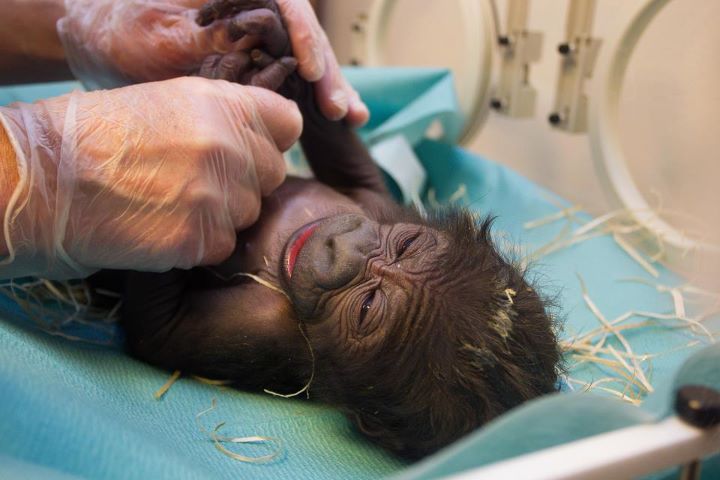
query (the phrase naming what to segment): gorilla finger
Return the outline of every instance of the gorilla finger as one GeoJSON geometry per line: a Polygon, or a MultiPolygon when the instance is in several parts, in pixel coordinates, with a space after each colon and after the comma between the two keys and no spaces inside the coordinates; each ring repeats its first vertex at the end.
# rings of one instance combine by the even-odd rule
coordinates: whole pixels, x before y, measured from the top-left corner
{"type": "Polygon", "coordinates": [[[206,26],[219,19],[227,18],[243,11],[265,8],[275,11],[277,10],[274,0],[214,0],[202,6],[198,11],[196,22],[201,26],[206,26]]]}
{"type": "Polygon", "coordinates": [[[251,85],[274,91],[280,88],[288,76],[294,72],[297,66],[297,61],[292,57],[284,57],[275,61],[254,75],[251,80],[251,85]]]}
{"type": "Polygon", "coordinates": [[[217,19],[223,18],[223,16],[231,11],[231,2],[224,0],[217,0],[206,3],[199,9],[196,18],[196,23],[201,26],[207,26],[217,19]]]}
{"type": "Polygon", "coordinates": [[[198,76],[211,79],[214,78],[216,68],[223,55],[215,54],[208,56],[204,59],[198,72],[198,76]]]}
{"type": "Polygon", "coordinates": [[[244,52],[231,52],[231,53],[224,55],[217,65],[214,78],[235,82],[248,70],[251,64],[250,58],[248,54],[244,52]]]}
{"type": "Polygon", "coordinates": [[[290,54],[290,41],[287,33],[278,14],[268,9],[259,9],[241,13],[231,20],[228,27],[228,33],[230,40],[234,42],[247,35],[253,35],[257,36],[267,52],[274,57],[290,54]]]}
{"type": "Polygon", "coordinates": [[[275,61],[275,58],[274,58],[262,50],[258,49],[254,49],[250,52],[250,56],[255,67],[262,69],[266,67],[275,61]]]}
{"type": "Polygon", "coordinates": [[[212,23],[213,21],[231,16],[236,14],[243,10],[243,4],[250,3],[243,0],[213,0],[202,6],[198,11],[196,22],[201,26],[206,26],[212,23]]]}
{"type": "Polygon", "coordinates": [[[243,85],[251,85],[252,79],[259,71],[259,69],[257,68],[252,68],[248,70],[247,70],[239,76],[237,82],[243,85]]]}

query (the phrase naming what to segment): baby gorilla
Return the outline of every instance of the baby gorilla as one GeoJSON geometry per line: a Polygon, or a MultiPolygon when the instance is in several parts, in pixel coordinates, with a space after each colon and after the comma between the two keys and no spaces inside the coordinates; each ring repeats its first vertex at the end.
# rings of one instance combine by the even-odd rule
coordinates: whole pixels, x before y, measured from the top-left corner
{"type": "Polygon", "coordinates": [[[426,218],[393,202],[373,161],[355,133],[342,122],[327,121],[315,106],[312,87],[293,72],[295,64],[278,10],[272,1],[233,1],[231,9],[222,9],[219,1],[202,10],[200,21],[206,24],[228,15],[234,37],[252,36],[257,50],[212,57],[203,64],[201,75],[274,88],[299,103],[305,122],[301,142],[316,179],[290,178],[264,201],[259,219],[252,228],[238,233],[235,253],[218,267],[160,273],[125,272],[123,319],[130,351],[137,357],[159,366],[231,381],[242,388],[264,388],[283,393],[295,392],[312,378],[310,389],[313,397],[341,408],[364,434],[383,446],[408,458],[418,458],[439,449],[491,419],[529,399],[555,390],[559,350],[543,301],[523,277],[523,272],[504,259],[491,242],[489,219],[481,222],[461,208],[435,213],[426,218]],[[247,272],[266,282],[266,286],[246,276],[247,272]]]}

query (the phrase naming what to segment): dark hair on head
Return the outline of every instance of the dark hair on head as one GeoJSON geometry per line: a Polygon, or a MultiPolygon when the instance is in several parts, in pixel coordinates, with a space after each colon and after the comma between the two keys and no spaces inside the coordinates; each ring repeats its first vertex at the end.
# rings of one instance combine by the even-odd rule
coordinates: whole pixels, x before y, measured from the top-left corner
{"type": "Polygon", "coordinates": [[[440,257],[436,265],[447,281],[433,295],[432,316],[411,322],[411,332],[389,332],[387,342],[367,361],[346,361],[328,357],[331,353],[319,352],[317,380],[313,388],[317,395],[343,409],[363,433],[390,450],[408,458],[418,458],[434,452],[524,401],[555,391],[561,357],[552,318],[546,310],[546,303],[526,281],[524,272],[501,255],[491,241],[491,217],[480,221],[468,210],[455,208],[434,212],[424,220],[409,212],[403,220],[412,218],[445,234],[450,246],[440,257]]]}

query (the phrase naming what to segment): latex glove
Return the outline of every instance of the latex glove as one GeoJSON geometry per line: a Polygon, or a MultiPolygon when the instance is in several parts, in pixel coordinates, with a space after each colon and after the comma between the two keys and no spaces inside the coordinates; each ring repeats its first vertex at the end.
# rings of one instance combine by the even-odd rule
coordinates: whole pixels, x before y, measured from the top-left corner
{"type": "Polygon", "coordinates": [[[236,231],[252,225],[259,215],[261,195],[267,195],[284,180],[285,166],[281,153],[297,140],[303,124],[295,104],[270,91],[214,80],[186,77],[113,90],[71,94],[31,104],[16,104],[0,109],[0,117],[16,148],[20,179],[3,218],[9,255],[0,266],[0,277],[40,275],[52,278],[74,278],[86,276],[102,268],[156,271],[219,263],[234,251],[236,231]]]}
{"type": "MultiPolygon", "coordinates": [[[[240,29],[246,31],[251,38],[258,33],[264,33],[264,29],[270,27],[258,21],[257,31],[249,30],[242,24],[252,20],[252,12],[264,10],[279,11],[287,27],[294,57],[298,59],[298,71],[305,80],[315,82],[315,97],[321,112],[330,120],[346,119],[351,125],[357,126],[365,124],[369,117],[368,109],[355,91],[342,74],[325,32],[320,25],[313,9],[308,0],[212,0],[200,9],[197,22],[201,25],[213,25],[219,20],[229,23],[231,31],[235,25],[242,25],[240,29]]],[[[269,52],[274,55],[280,52],[269,52]]]]}
{"type": "MultiPolygon", "coordinates": [[[[298,61],[298,71],[303,78],[310,82],[317,82],[314,89],[317,103],[322,113],[330,120],[339,120],[345,118],[351,125],[358,126],[366,123],[369,117],[369,112],[357,93],[343,76],[324,30],[320,26],[313,9],[307,0],[212,0],[201,8],[198,15],[198,24],[203,25],[214,25],[217,21],[228,22],[231,39],[238,39],[238,31],[247,35],[242,40],[254,40],[271,30],[278,30],[272,22],[263,22],[268,18],[267,11],[278,12],[286,25],[292,48],[292,53],[298,61]]],[[[273,57],[288,53],[273,50],[273,46],[265,44],[266,49],[273,57]]]]}
{"type": "Polygon", "coordinates": [[[279,9],[288,27],[294,53],[299,62],[299,73],[308,81],[317,82],[316,95],[321,111],[329,118],[335,120],[345,118],[353,125],[365,124],[369,115],[367,109],[355,91],[342,75],[327,38],[307,0],[253,0],[217,0],[204,5],[206,0],[65,0],[67,14],[58,23],[58,31],[73,73],[89,88],[107,88],[147,81],[166,79],[198,71],[207,55],[247,50],[255,45],[252,34],[238,41],[228,35],[228,29],[245,11],[266,8],[279,9]]]}
{"type": "Polygon", "coordinates": [[[303,78],[310,82],[318,82],[315,86],[316,100],[321,111],[326,117],[332,120],[346,119],[351,125],[360,126],[368,122],[369,112],[357,93],[350,85],[342,74],[326,34],[319,24],[314,11],[307,0],[276,0],[289,31],[294,54],[298,61],[298,71],[303,78]]]}
{"type": "Polygon", "coordinates": [[[66,14],[57,23],[58,33],[63,44],[67,60],[75,76],[90,89],[111,88],[137,83],[167,79],[186,75],[197,70],[203,58],[212,53],[228,53],[235,47],[226,34],[226,29],[220,24],[205,28],[199,26],[195,21],[198,6],[203,5],[203,0],[65,0],[66,14]]]}

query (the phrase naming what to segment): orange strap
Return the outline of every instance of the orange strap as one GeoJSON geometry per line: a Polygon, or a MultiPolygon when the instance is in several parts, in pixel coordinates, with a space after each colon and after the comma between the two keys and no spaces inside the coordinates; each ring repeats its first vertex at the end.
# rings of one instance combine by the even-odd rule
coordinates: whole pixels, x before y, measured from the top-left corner
{"type": "MultiPolygon", "coordinates": [[[[18,182],[19,178],[16,160],[16,154],[9,137],[4,127],[0,123],[0,226],[4,217],[6,207],[18,182]]],[[[0,227],[0,257],[8,254],[6,242],[0,227]]]]}

